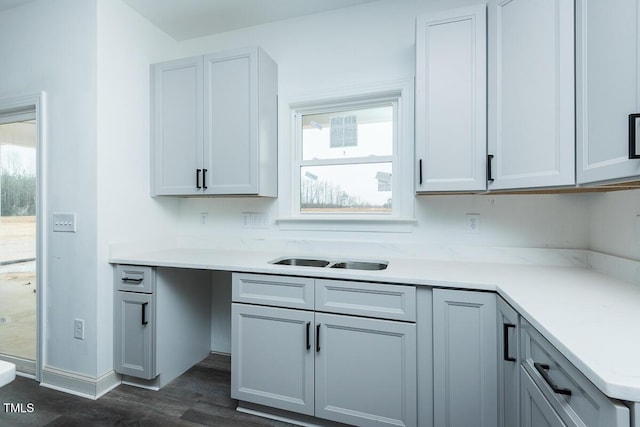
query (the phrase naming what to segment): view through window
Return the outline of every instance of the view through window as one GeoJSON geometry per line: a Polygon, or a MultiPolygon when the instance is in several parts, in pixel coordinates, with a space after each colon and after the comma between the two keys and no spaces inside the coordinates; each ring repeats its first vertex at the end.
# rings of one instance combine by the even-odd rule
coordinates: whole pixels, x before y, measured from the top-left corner
{"type": "Polygon", "coordinates": [[[392,212],[392,186],[394,142],[396,138],[396,108],[394,103],[388,102],[381,105],[368,105],[362,108],[323,112],[316,112],[301,115],[301,155],[299,161],[299,177],[300,213],[358,213],[362,214],[377,213],[388,214],[392,212]]]}

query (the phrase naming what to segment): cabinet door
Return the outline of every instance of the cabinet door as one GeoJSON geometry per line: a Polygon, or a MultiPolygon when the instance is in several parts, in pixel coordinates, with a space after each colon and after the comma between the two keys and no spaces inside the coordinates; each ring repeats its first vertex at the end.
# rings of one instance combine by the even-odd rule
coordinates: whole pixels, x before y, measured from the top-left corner
{"type": "Polygon", "coordinates": [[[623,178],[640,175],[640,159],[629,159],[629,114],[640,113],[640,70],[637,62],[640,51],[640,40],[637,36],[639,28],[639,6],[636,0],[595,1],[581,0],[576,2],[577,115],[577,179],[579,183],[585,183],[623,178]]]}
{"type": "Polygon", "coordinates": [[[353,425],[380,426],[413,426],[417,425],[416,335],[415,324],[401,322],[316,313],[316,330],[320,332],[316,338],[316,416],[353,425]]]}
{"type": "Polygon", "coordinates": [[[155,360],[155,306],[152,294],[125,292],[115,292],[115,338],[115,370],[119,373],[145,379],[152,379],[156,377],[155,360]]]}
{"type": "Polygon", "coordinates": [[[445,191],[473,191],[486,190],[486,7],[484,5],[425,15],[418,17],[416,27],[416,149],[418,180],[416,188],[418,192],[445,191]]]}
{"type": "Polygon", "coordinates": [[[232,303],[232,323],[231,396],[236,399],[309,415],[314,414],[314,343],[313,312],[232,303]]]}
{"type": "Polygon", "coordinates": [[[202,185],[198,179],[198,169],[202,169],[203,157],[203,102],[202,57],[196,57],[152,65],[152,136],[151,140],[152,168],[152,195],[179,195],[200,194],[203,190],[196,188],[202,185]]]}
{"type": "Polygon", "coordinates": [[[256,49],[238,51],[234,53],[214,54],[205,56],[204,63],[205,78],[204,82],[205,102],[205,128],[206,192],[212,194],[258,194],[258,125],[258,63],[256,49]]]}
{"type": "MultiPolygon", "coordinates": [[[[522,385],[521,396],[522,420],[521,427],[567,427],[567,426],[546,399],[540,390],[525,370],[522,367],[520,372],[522,385]]],[[[513,424],[514,426],[519,424],[513,424]]]]}
{"type": "Polygon", "coordinates": [[[491,176],[489,182],[489,190],[501,189],[573,185],[575,181],[574,12],[573,1],[559,0],[491,0],[489,12],[489,88],[489,148],[491,176]]]}
{"type": "Polygon", "coordinates": [[[433,289],[433,338],[434,360],[434,425],[446,427],[474,426],[479,427],[492,427],[497,425],[497,338],[496,330],[497,326],[495,294],[480,292],[433,289]]]}
{"type": "Polygon", "coordinates": [[[519,387],[520,379],[519,368],[520,364],[519,351],[519,317],[516,311],[503,300],[499,296],[497,301],[498,323],[498,351],[499,369],[498,374],[499,378],[498,389],[499,427],[504,427],[517,426],[519,418],[519,387]]]}

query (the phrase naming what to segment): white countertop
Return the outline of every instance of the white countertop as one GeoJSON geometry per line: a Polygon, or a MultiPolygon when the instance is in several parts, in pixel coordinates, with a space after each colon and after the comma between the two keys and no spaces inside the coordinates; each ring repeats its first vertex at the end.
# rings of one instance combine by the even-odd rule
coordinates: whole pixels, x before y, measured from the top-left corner
{"type": "MultiPolygon", "coordinates": [[[[176,247],[162,250],[142,250],[138,253],[120,254],[112,253],[111,263],[292,275],[470,289],[496,291],[551,342],[571,362],[604,393],[610,397],[640,403],[640,286],[590,270],[571,259],[551,265],[538,265],[509,262],[466,261],[414,258],[405,255],[396,257],[367,257],[372,260],[381,259],[389,261],[388,269],[380,271],[370,271],[272,265],[268,261],[285,256],[295,256],[300,254],[237,248],[196,248],[176,247]]],[[[568,259],[575,254],[569,252],[568,259]]]]}

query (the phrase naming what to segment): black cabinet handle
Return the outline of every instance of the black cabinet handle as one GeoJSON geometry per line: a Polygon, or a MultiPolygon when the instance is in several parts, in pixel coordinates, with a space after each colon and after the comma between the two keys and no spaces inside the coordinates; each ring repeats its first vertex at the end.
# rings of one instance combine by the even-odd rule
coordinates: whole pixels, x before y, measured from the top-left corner
{"type": "Polygon", "coordinates": [[[206,181],[206,177],[207,169],[203,169],[203,177],[202,181],[203,185],[202,188],[206,190],[207,188],[206,181]]]}
{"type": "Polygon", "coordinates": [[[307,322],[306,325],[306,349],[309,350],[311,349],[310,338],[310,330],[311,322],[307,322]]]}
{"type": "Polygon", "coordinates": [[[516,362],[516,358],[510,357],[509,352],[509,343],[508,332],[510,328],[514,328],[515,330],[515,325],[511,324],[503,324],[503,360],[505,361],[516,362]]]}
{"type": "Polygon", "coordinates": [[[419,185],[422,185],[423,181],[422,163],[422,159],[419,159],[419,185]]]}
{"type": "Polygon", "coordinates": [[[121,280],[122,282],[129,283],[133,283],[140,284],[145,279],[141,278],[137,278],[137,279],[126,277],[122,277],[121,280]]]}
{"type": "Polygon", "coordinates": [[[640,114],[636,113],[637,114],[630,114],[629,117],[629,159],[640,159],[640,154],[637,153],[636,148],[636,122],[639,117],[640,119],[640,114]]]}
{"type": "Polygon", "coordinates": [[[551,378],[548,373],[549,368],[550,369],[549,365],[535,362],[534,367],[556,394],[560,394],[570,396],[572,395],[571,389],[559,387],[551,378]]]}
{"type": "Polygon", "coordinates": [[[487,181],[489,182],[493,182],[494,180],[493,176],[492,175],[492,161],[494,157],[494,155],[490,154],[486,157],[488,157],[487,162],[487,181]]]}
{"type": "Polygon", "coordinates": [[[320,352],[320,332],[321,324],[317,324],[316,327],[316,352],[320,352]]]}
{"type": "Polygon", "coordinates": [[[196,187],[197,189],[201,189],[202,187],[200,185],[200,175],[201,169],[196,169],[196,187]]]}
{"type": "Polygon", "coordinates": [[[146,318],[146,306],[149,304],[146,302],[142,304],[141,319],[141,324],[143,325],[147,325],[148,323],[148,322],[146,318]]]}

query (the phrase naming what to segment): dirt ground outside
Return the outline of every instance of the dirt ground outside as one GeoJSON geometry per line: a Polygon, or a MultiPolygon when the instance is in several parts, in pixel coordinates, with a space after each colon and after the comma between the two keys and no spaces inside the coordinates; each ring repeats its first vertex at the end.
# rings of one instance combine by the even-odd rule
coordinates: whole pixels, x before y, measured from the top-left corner
{"type": "Polygon", "coordinates": [[[36,283],[35,266],[36,244],[36,219],[33,215],[23,217],[0,217],[0,354],[4,354],[34,360],[36,351],[36,283]]]}

